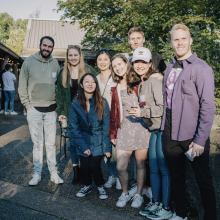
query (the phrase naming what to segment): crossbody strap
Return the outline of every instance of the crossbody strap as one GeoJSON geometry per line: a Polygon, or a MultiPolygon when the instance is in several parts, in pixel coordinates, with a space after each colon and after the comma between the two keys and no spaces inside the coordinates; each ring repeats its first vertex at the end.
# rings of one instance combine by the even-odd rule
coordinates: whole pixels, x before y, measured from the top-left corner
{"type": "Polygon", "coordinates": [[[104,89],[102,96],[104,95],[108,82],[111,77],[111,73],[108,78],[107,82],[104,89]]]}

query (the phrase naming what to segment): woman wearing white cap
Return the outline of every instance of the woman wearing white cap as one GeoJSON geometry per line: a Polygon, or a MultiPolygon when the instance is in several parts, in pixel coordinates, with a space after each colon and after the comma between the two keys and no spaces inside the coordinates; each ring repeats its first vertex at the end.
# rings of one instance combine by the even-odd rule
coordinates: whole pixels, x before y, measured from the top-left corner
{"type": "Polygon", "coordinates": [[[129,112],[130,116],[142,117],[143,121],[148,125],[148,127],[152,132],[149,148],[149,156],[150,174],[150,178],[154,202],[150,202],[145,209],[139,212],[141,215],[145,216],[150,219],[167,219],[172,217],[172,213],[169,208],[170,199],[171,191],[171,178],[169,172],[168,166],[165,159],[163,151],[162,134],[164,133],[160,131],[161,119],[163,112],[163,104],[162,85],[162,81],[154,77],[150,77],[154,72],[152,65],[152,56],[150,50],[146,48],[142,47],[135,50],[133,55],[132,62],[134,62],[134,69],[141,81],[139,85],[139,89],[138,94],[141,108],[136,108],[133,112],[129,112]],[[160,194],[162,188],[162,203],[160,203],[160,194]]]}
{"type": "Polygon", "coordinates": [[[145,179],[146,170],[145,163],[147,157],[148,149],[149,142],[151,133],[148,131],[147,126],[142,120],[141,118],[137,118],[130,116],[128,112],[138,107],[138,87],[134,85],[128,83],[128,79],[133,77],[137,78],[137,76],[128,60],[125,56],[121,54],[116,54],[112,59],[112,66],[113,70],[112,77],[115,83],[115,85],[111,87],[112,96],[110,118],[110,131],[109,131],[112,143],[116,146],[116,154],[118,175],[123,191],[116,204],[117,207],[124,207],[131,198],[128,192],[128,174],[127,169],[130,158],[134,150],[135,154],[137,171],[137,192],[134,197],[131,206],[134,208],[139,208],[142,204],[144,200],[142,195],[142,191],[145,179]]]}

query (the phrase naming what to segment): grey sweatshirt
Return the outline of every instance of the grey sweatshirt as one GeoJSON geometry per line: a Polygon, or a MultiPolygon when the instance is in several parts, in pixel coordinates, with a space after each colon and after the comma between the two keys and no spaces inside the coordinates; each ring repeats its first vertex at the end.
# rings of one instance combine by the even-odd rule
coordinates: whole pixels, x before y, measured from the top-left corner
{"type": "Polygon", "coordinates": [[[51,105],[56,103],[55,94],[55,85],[60,68],[57,60],[50,56],[48,60],[43,60],[40,56],[38,51],[37,53],[27,58],[24,62],[21,69],[19,80],[19,86],[18,90],[21,102],[27,109],[32,106],[39,107],[47,107],[51,105]]]}
{"type": "MultiPolygon", "coordinates": [[[[164,106],[163,102],[162,85],[162,81],[152,77],[149,78],[149,79],[143,82],[142,89],[142,95],[144,96],[146,105],[143,106],[143,108],[141,108],[141,116],[143,119],[143,121],[145,121],[144,119],[150,119],[153,125],[149,126],[150,131],[151,130],[159,129],[161,124],[161,120],[163,113],[163,106],[164,106]]],[[[139,92],[140,94],[140,89],[141,85],[139,85],[139,92]]],[[[139,96],[141,99],[140,95],[139,96]]]]}

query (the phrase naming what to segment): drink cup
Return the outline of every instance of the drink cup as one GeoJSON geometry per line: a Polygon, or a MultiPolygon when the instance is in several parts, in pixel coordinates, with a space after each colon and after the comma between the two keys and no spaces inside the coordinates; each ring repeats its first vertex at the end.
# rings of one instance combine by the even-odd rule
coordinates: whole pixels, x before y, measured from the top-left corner
{"type": "MultiPolygon", "coordinates": [[[[138,102],[134,101],[131,103],[131,109],[128,111],[130,112],[134,111],[132,110],[138,108],[138,102]]],[[[131,116],[134,118],[135,118],[135,116],[131,116]]]]}
{"type": "Polygon", "coordinates": [[[67,119],[66,118],[62,118],[62,128],[67,128],[67,119]]]}

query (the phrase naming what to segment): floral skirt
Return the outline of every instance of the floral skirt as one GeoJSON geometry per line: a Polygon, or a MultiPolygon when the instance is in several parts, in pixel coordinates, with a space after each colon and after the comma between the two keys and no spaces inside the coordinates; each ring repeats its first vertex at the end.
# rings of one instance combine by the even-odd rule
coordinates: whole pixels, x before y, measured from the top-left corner
{"type": "Polygon", "coordinates": [[[125,117],[124,118],[121,125],[121,128],[118,129],[116,144],[116,149],[127,151],[132,151],[142,149],[149,148],[149,143],[151,135],[151,133],[147,126],[143,121],[142,118],[134,118],[131,116],[126,112],[124,112],[125,117]]]}

